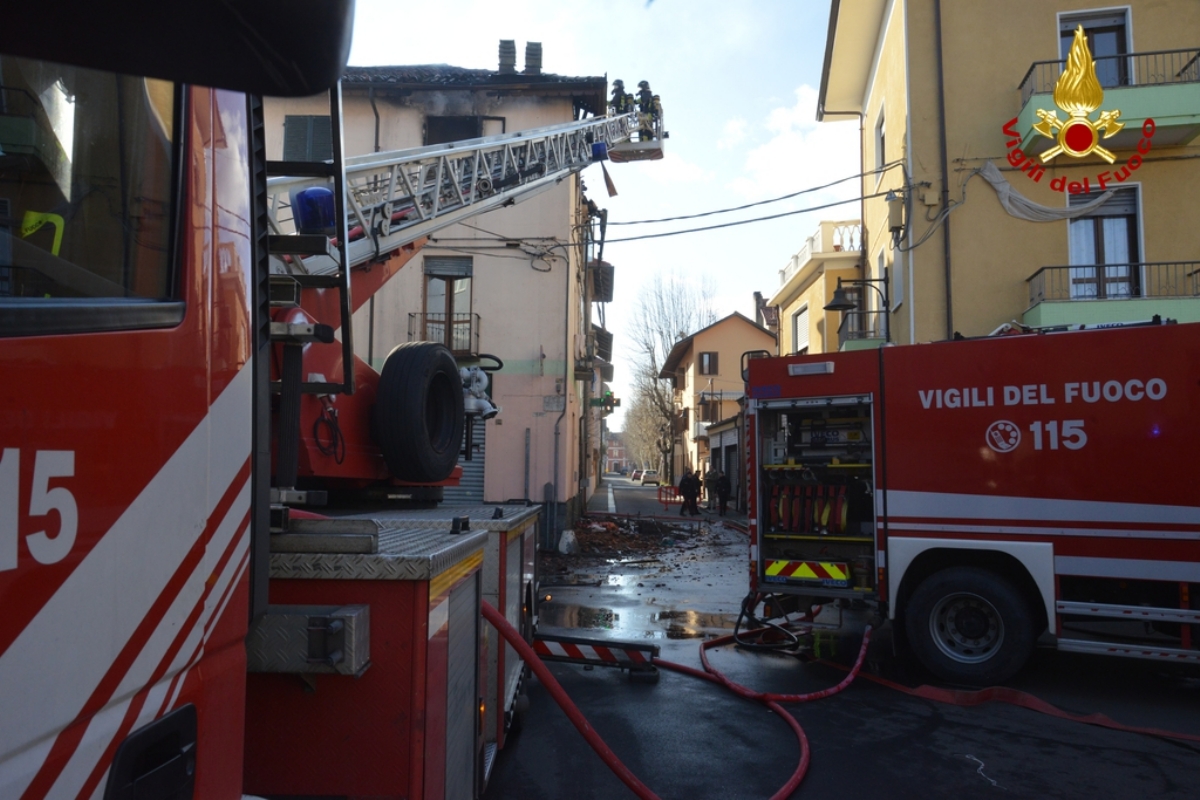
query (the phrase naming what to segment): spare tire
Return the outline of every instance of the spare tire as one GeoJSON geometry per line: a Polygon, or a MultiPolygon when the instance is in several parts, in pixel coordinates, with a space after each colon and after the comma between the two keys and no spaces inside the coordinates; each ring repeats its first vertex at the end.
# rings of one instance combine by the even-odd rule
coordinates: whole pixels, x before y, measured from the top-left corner
{"type": "Polygon", "coordinates": [[[463,438],[464,412],[462,384],[457,364],[450,351],[443,345],[430,342],[412,342],[399,345],[388,355],[381,374],[373,417],[375,436],[390,472],[397,479],[416,482],[437,482],[449,477],[457,462],[463,438]]]}

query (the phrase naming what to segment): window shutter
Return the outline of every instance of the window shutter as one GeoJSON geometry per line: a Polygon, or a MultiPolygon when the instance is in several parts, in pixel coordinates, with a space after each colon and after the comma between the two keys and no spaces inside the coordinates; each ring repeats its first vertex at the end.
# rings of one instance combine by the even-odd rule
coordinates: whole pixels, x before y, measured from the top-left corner
{"type": "Polygon", "coordinates": [[[800,353],[806,350],[809,346],[809,311],[807,306],[795,314],[794,313],[793,320],[794,353],[800,353]]]}
{"type": "Polygon", "coordinates": [[[468,278],[473,276],[473,259],[469,257],[426,257],[423,262],[425,274],[445,277],[462,278],[468,278]]]}
{"type": "Polygon", "coordinates": [[[332,159],[332,135],[329,115],[287,115],[284,122],[284,136],[283,157],[284,161],[324,161],[332,159]]]}

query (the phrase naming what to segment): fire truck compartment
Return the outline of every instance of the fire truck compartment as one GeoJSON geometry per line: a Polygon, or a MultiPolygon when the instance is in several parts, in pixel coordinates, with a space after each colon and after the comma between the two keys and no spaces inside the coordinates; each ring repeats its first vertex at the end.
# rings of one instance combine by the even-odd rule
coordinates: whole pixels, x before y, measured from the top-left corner
{"type": "MultiPolygon", "coordinates": [[[[488,533],[482,530],[453,533],[446,528],[377,527],[372,552],[329,553],[331,535],[319,535],[325,553],[277,552],[271,553],[271,605],[369,606],[371,631],[369,667],[358,676],[342,675],[254,673],[247,676],[245,790],[253,794],[447,798],[477,797],[482,781],[483,624],[480,611],[482,566],[488,533]]],[[[352,536],[348,550],[361,551],[361,532],[352,536]]]]}
{"type": "MultiPolygon", "coordinates": [[[[523,634],[528,643],[533,643],[537,581],[535,570],[538,526],[540,507],[517,505],[482,505],[446,506],[429,509],[401,509],[356,514],[334,520],[292,521],[292,529],[298,532],[325,524],[352,524],[356,521],[369,521],[374,528],[424,528],[450,529],[455,525],[468,526],[471,531],[487,531],[482,572],[482,598],[504,614],[509,623],[523,634]]],[[[495,633],[491,626],[485,626],[482,633],[486,641],[487,664],[486,675],[487,686],[485,712],[485,768],[489,772],[497,750],[503,747],[512,722],[526,667],[514,648],[495,633]]]]}
{"type": "Polygon", "coordinates": [[[791,593],[862,597],[875,591],[874,428],[872,399],[870,395],[843,397],[819,397],[761,402],[758,417],[760,468],[758,477],[760,531],[759,581],[764,590],[791,593]]]}

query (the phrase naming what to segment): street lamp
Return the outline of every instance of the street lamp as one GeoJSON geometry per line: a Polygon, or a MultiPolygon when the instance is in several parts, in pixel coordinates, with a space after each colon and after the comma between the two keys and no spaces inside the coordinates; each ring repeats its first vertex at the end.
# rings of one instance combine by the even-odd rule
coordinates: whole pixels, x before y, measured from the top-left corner
{"type": "Polygon", "coordinates": [[[867,286],[875,290],[881,296],[884,325],[885,342],[890,344],[890,314],[888,298],[888,279],[886,273],[884,277],[849,280],[844,280],[839,277],[836,289],[830,302],[824,306],[824,310],[846,312],[858,309],[858,304],[847,296],[842,284],[867,286]],[[877,283],[883,283],[883,288],[873,285],[877,283]]]}

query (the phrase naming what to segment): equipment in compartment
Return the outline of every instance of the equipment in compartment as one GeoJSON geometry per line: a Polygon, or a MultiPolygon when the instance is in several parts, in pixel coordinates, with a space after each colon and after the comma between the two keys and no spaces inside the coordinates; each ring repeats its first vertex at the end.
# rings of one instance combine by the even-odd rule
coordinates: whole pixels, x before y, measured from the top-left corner
{"type": "Polygon", "coordinates": [[[872,495],[872,445],[870,407],[865,404],[816,407],[782,412],[767,427],[769,441],[763,443],[771,457],[764,465],[763,481],[767,508],[767,534],[790,534],[829,537],[869,538],[873,535],[874,513],[872,495]]]}
{"type": "Polygon", "coordinates": [[[760,580],[782,592],[808,591],[868,593],[874,588],[874,537],[875,531],[873,429],[869,400],[799,399],[797,405],[761,414],[763,463],[759,474],[762,530],[760,580]]]}
{"type": "Polygon", "coordinates": [[[769,488],[768,503],[769,511],[767,533],[788,533],[818,536],[857,537],[871,538],[873,528],[873,506],[870,484],[865,478],[834,474],[819,478],[815,471],[805,470],[774,470],[766,476],[769,488]]]}

